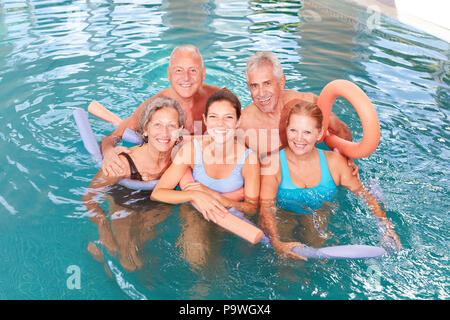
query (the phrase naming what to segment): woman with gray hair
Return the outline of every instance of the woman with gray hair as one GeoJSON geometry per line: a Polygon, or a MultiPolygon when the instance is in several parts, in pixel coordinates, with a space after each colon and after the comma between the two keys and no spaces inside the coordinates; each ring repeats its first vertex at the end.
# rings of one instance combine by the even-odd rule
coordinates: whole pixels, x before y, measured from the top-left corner
{"type": "MultiPolygon", "coordinates": [[[[119,253],[120,264],[128,271],[132,271],[141,266],[138,249],[145,240],[152,237],[148,231],[161,222],[172,212],[169,208],[161,208],[161,205],[150,200],[148,192],[131,190],[125,188],[117,184],[119,180],[125,178],[143,181],[158,180],[173,161],[171,155],[174,146],[179,142],[185,118],[180,105],[176,100],[163,96],[151,100],[145,107],[139,118],[138,133],[142,136],[144,143],[131,148],[129,153],[122,153],[118,156],[125,166],[124,174],[116,177],[106,176],[101,168],[92,180],[88,189],[82,199],[90,218],[98,227],[100,244],[105,246],[108,252],[119,253]],[[109,213],[105,212],[100,206],[98,196],[108,195],[109,213]],[[144,225],[147,231],[129,232],[136,219],[144,221],[137,223],[141,229],[144,225]],[[145,237],[139,236],[146,233],[145,237]]],[[[102,252],[92,241],[87,249],[98,259],[102,252]]]]}
{"type": "Polygon", "coordinates": [[[180,138],[180,134],[184,124],[184,114],[179,103],[174,99],[163,96],[150,100],[139,117],[138,128],[137,132],[140,134],[144,142],[140,145],[131,148],[129,153],[121,153],[119,158],[125,165],[125,171],[122,176],[108,177],[98,172],[90,185],[98,186],[99,182],[103,187],[107,184],[114,184],[123,178],[128,178],[141,181],[149,181],[158,179],[163,174],[165,170],[171,163],[171,150],[180,138]]]}

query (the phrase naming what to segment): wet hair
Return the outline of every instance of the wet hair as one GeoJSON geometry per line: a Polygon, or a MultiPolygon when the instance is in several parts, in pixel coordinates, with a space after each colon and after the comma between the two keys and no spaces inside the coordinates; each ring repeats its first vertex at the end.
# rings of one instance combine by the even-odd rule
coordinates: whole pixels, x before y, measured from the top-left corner
{"type": "Polygon", "coordinates": [[[145,129],[150,121],[153,115],[158,111],[164,108],[171,108],[178,112],[178,124],[180,128],[184,126],[185,122],[185,118],[184,113],[179,103],[175,100],[171,98],[165,96],[161,96],[151,100],[147,104],[142,112],[139,117],[138,128],[137,132],[142,136],[144,135],[145,129]]]}
{"type": "Polygon", "coordinates": [[[280,81],[283,74],[283,70],[281,64],[276,56],[273,52],[269,52],[265,51],[266,52],[258,52],[253,55],[248,59],[245,72],[247,80],[248,80],[250,72],[256,68],[262,65],[267,64],[271,65],[273,69],[273,74],[278,81],[280,81]]]}
{"type": "Polygon", "coordinates": [[[291,109],[288,117],[287,124],[288,126],[292,115],[295,114],[307,116],[313,118],[315,121],[316,119],[317,127],[320,131],[322,128],[323,118],[323,114],[321,110],[315,102],[302,101],[300,102],[295,104],[291,109]]]}
{"type": "Polygon", "coordinates": [[[237,119],[239,119],[241,114],[241,104],[237,96],[234,95],[231,91],[226,88],[223,88],[211,95],[208,99],[206,103],[204,116],[207,117],[210,105],[214,103],[214,102],[223,101],[227,101],[231,103],[236,112],[237,119]]]}
{"type": "Polygon", "coordinates": [[[201,54],[199,50],[196,46],[189,44],[184,44],[174,48],[170,56],[169,63],[169,67],[172,63],[172,61],[174,57],[178,51],[188,51],[199,57],[201,61],[201,65],[203,68],[203,60],[201,54]]]}

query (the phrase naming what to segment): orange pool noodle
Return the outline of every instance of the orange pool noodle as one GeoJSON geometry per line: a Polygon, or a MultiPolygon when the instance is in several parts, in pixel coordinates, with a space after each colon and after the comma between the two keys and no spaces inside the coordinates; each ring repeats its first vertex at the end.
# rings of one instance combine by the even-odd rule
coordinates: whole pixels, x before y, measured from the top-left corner
{"type": "Polygon", "coordinates": [[[89,105],[88,107],[88,111],[101,119],[113,124],[117,126],[122,122],[122,119],[120,118],[102,105],[96,101],[92,101],[89,105]]]}

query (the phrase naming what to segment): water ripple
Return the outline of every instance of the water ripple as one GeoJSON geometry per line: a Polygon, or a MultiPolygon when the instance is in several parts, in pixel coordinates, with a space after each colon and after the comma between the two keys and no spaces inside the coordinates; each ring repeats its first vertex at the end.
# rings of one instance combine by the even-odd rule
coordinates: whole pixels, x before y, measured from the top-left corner
{"type": "MultiPolygon", "coordinates": [[[[14,280],[0,290],[1,298],[83,298],[90,297],[184,299],[195,297],[205,299],[447,299],[449,234],[448,214],[449,200],[448,160],[450,155],[449,48],[447,43],[382,16],[378,29],[370,31],[321,11],[321,20],[307,19],[299,13],[305,1],[221,1],[209,2],[163,1],[75,1],[51,0],[22,1],[5,0],[0,3],[0,124],[0,149],[8,151],[0,159],[0,202],[1,250],[2,262],[9,271],[2,276],[14,280]],[[386,211],[402,240],[403,252],[375,261],[318,261],[296,262],[279,259],[272,250],[261,246],[252,247],[228,235],[221,242],[221,262],[204,273],[193,270],[181,256],[176,244],[181,227],[177,212],[158,227],[158,237],[144,245],[144,255],[148,262],[138,273],[127,273],[120,269],[120,261],[112,257],[105,259],[116,276],[116,282],[109,281],[101,266],[86,251],[87,242],[97,238],[97,230],[88,218],[80,199],[97,169],[84,149],[72,118],[72,110],[77,107],[86,108],[90,100],[98,100],[123,118],[128,116],[141,102],[169,85],[166,73],[169,55],[174,46],[185,42],[196,44],[201,50],[207,70],[206,82],[228,88],[239,95],[244,106],[251,103],[244,73],[247,57],[259,50],[272,50],[279,56],[287,77],[287,88],[319,94],[325,84],[336,78],[348,79],[358,84],[372,100],[380,119],[381,137],[379,148],[369,158],[357,160],[364,184],[369,178],[377,178],[384,193],[386,211]],[[81,293],[68,292],[62,281],[66,266],[80,264],[90,277],[81,293]],[[381,272],[380,283],[373,282],[373,270],[381,272]]],[[[376,244],[379,240],[375,222],[365,203],[349,193],[341,191],[336,201],[338,205],[331,215],[329,229],[333,236],[328,244],[359,243],[376,244]]],[[[357,140],[362,134],[357,114],[346,101],[338,98],[332,110],[348,124],[357,140]]],[[[99,138],[112,130],[110,125],[90,118],[94,132],[99,138]]]]}

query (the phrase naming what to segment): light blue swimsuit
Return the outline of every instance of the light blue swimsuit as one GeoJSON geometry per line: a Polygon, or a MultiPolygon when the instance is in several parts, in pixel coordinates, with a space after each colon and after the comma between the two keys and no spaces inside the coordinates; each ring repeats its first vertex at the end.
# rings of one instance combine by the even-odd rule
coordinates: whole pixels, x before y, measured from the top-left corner
{"type": "Polygon", "coordinates": [[[244,164],[246,158],[251,151],[250,149],[247,149],[235,167],[232,172],[227,178],[221,179],[215,179],[208,176],[204,168],[202,156],[202,151],[200,147],[199,142],[195,139],[193,139],[194,146],[195,150],[195,162],[194,167],[192,172],[194,180],[213,190],[221,193],[225,193],[234,191],[244,186],[244,180],[241,173],[243,164],[244,164]]]}
{"type": "Polygon", "coordinates": [[[312,188],[299,188],[292,182],[284,149],[280,151],[280,159],[282,179],[278,189],[277,198],[277,206],[285,210],[296,213],[308,214],[312,214],[313,212],[307,209],[317,210],[326,202],[332,201],[337,192],[337,188],[333,180],[328,167],[324,151],[320,149],[317,149],[319,153],[321,176],[320,184],[312,188]]]}

